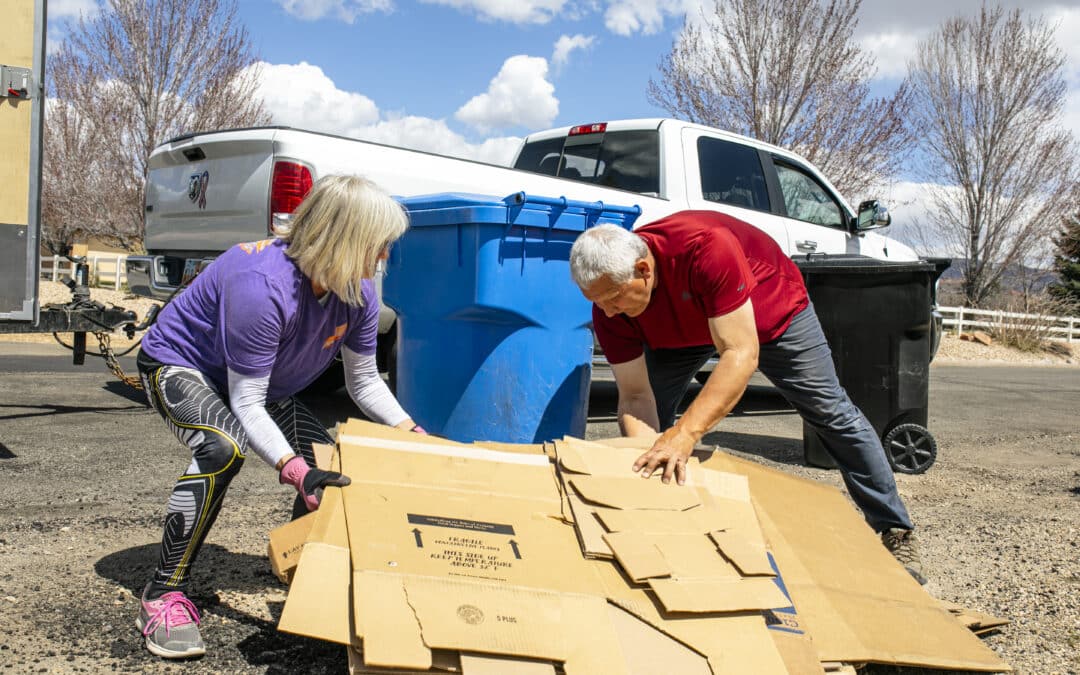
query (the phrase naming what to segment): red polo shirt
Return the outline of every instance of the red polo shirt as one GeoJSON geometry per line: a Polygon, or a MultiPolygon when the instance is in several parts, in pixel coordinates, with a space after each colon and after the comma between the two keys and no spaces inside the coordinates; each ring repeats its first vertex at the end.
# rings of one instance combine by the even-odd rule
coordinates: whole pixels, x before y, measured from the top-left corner
{"type": "Polygon", "coordinates": [[[769,235],[747,223],[727,215],[708,211],[682,211],[639,228],[634,232],[645,241],[656,259],[657,283],[647,308],[636,319],[620,314],[610,318],[594,305],[593,318],[597,338],[608,361],[615,364],[629,361],[643,354],[643,344],[656,350],[713,344],[707,321],[735,310],[749,298],[753,305],[759,342],[763,344],[776,339],[786,330],[794,316],[808,305],[807,292],[799,269],[769,235]]]}

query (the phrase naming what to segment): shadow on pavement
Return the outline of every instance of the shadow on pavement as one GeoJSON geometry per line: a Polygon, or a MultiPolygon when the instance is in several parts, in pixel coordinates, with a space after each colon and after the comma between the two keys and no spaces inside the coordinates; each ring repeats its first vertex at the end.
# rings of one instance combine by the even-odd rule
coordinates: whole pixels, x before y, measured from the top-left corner
{"type": "Polygon", "coordinates": [[[8,405],[0,404],[0,420],[10,420],[62,414],[96,412],[109,413],[132,411],[147,408],[144,405],[119,407],[103,406],[72,406],[49,404],[51,405],[28,405],[20,404],[8,405]],[[29,410],[30,412],[3,414],[3,411],[11,409],[29,410]]]}
{"type": "Polygon", "coordinates": [[[149,408],[145,393],[140,389],[136,389],[124,383],[117,380],[112,380],[105,383],[102,388],[107,392],[118,396],[135,403],[138,403],[145,407],[149,408]]]}
{"type": "Polygon", "coordinates": [[[234,612],[223,611],[219,608],[217,612],[227,617],[259,628],[258,632],[250,635],[238,643],[237,648],[249,664],[269,666],[267,674],[297,672],[298,667],[311,668],[318,663],[336,664],[340,667],[344,666],[343,646],[335,643],[278,632],[276,627],[285,604],[281,602],[268,602],[267,606],[273,619],[269,621],[234,612]]]}
{"type": "Polygon", "coordinates": [[[4,443],[0,443],[0,460],[13,459],[18,456],[10,450],[4,443]]]}
{"type": "MultiPolygon", "coordinates": [[[[237,642],[237,649],[248,664],[270,666],[266,673],[302,672],[301,665],[342,664],[342,645],[281,633],[276,629],[284,604],[280,602],[267,602],[271,620],[235,608],[222,600],[221,591],[234,591],[250,594],[264,593],[270,588],[280,586],[265,557],[232,552],[220,546],[207,543],[200,551],[198,569],[192,579],[192,589],[187,593],[203,615],[214,614],[255,631],[237,642]]],[[[97,574],[118,584],[139,597],[157,562],[160,546],[156,543],[113,552],[94,563],[97,574]]]]}
{"type": "MultiPolygon", "coordinates": [[[[200,551],[196,571],[192,576],[193,588],[192,597],[201,608],[207,601],[212,605],[218,602],[214,593],[218,591],[235,591],[247,593],[257,593],[280,585],[272,573],[266,557],[234,552],[219,545],[206,543],[200,551]]],[[[97,561],[94,566],[95,572],[100,576],[130,590],[136,597],[140,597],[158,562],[159,542],[111,552],[97,561]]]]}
{"type": "Polygon", "coordinates": [[[700,443],[709,446],[717,446],[721,449],[754,455],[779,463],[791,465],[805,465],[803,445],[802,440],[775,436],[725,431],[717,431],[706,434],[702,439],[700,443]]]}

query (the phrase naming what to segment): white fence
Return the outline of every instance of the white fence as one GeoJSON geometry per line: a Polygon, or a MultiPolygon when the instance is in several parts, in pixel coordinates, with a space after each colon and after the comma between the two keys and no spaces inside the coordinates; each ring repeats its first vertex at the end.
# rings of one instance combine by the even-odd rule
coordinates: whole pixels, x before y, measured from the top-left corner
{"type": "Polygon", "coordinates": [[[1000,327],[1028,327],[1039,326],[1044,330],[1047,339],[1070,342],[1080,341],[1080,317],[1060,317],[1056,316],[1023,314],[996,310],[983,310],[960,307],[939,307],[938,311],[943,315],[944,326],[948,329],[953,329],[957,335],[967,330],[986,329],[990,330],[1000,327]]]}
{"type": "MultiPolygon", "coordinates": [[[[100,286],[110,286],[117,290],[127,282],[125,264],[127,255],[123,254],[95,255],[91,253],[87,259],[90,269],[90,283],[100,286]]],[[[40,271],[41,277],[57,281],[64,275],[74,277],[75,264],[61,256],[56,255],[42,258],[40,271]]]]}

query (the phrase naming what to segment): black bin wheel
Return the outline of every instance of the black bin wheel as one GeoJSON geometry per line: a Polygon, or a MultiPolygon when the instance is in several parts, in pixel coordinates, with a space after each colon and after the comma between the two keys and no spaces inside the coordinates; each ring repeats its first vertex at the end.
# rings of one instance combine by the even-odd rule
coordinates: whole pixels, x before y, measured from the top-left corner
{"type": "Polygon", "coordinates": [[[883,444],[888,460],[894,471],[907,474],[921,474],[928,470],[937,458],[937,445],[933,437],[925,427],[912,423],[904,423],[893,428],[884,436],[883,444]]]}

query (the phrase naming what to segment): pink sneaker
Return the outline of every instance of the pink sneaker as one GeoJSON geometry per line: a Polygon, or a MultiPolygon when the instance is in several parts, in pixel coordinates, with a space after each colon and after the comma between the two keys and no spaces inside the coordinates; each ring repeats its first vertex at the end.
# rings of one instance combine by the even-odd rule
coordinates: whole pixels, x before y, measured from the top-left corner
{"type": "Polygon", "coordinates": [[[205,647],[199,631],[200,616],[194,604],[181,592],[169,592],[154,600],[146,600],[146,590],[144,590],[140,612],[136,625],[142,632],[147,647],[150,652],[163,658],[172,659],[191,658],[205,654],[205,647]]]}

